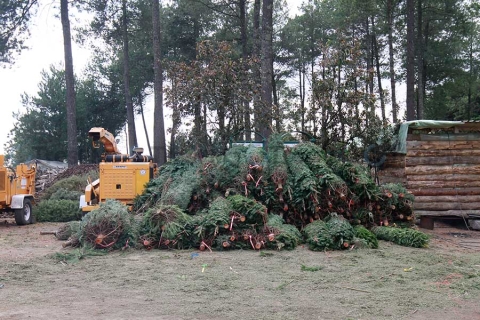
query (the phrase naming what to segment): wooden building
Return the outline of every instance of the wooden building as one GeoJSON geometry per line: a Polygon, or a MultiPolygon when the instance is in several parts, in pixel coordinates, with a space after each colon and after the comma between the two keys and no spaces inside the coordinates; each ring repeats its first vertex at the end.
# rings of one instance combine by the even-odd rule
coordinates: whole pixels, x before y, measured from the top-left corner
{"type": "MultiPolygon", "coordinates": [[[[396,151],[388,154],[383,169],[379,173],[380,183],[397,182],[404,184],[409,191],[415,195],[414,210],[417,217],[424,217],[425,222],[427,217],[449,217],[480,218],[480,122],[440,121],[433,121],[424,120],[407,122],[401,125],[399,135],[399,141],[396,151]]],[[[433,229],[433,218],[431,222],[433,229]]]]}

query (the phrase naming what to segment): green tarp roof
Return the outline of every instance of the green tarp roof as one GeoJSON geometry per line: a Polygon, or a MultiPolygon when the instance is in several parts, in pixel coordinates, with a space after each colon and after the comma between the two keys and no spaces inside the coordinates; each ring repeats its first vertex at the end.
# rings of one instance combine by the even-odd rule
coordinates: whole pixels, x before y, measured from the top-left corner
{"type": "Polygon", "coordinates": [[[417,120],[413,121],[408,121],[401,124],[399,129],[398,136],[398,140],[395,152],[406,154],[407,153],[406,144],[407,136],[409,128],[416,129],[430,129],[428,128],[436,129],[449,128],[460,125],[465,123],[462,121],[448,121],[426,120],[417,120]]]}

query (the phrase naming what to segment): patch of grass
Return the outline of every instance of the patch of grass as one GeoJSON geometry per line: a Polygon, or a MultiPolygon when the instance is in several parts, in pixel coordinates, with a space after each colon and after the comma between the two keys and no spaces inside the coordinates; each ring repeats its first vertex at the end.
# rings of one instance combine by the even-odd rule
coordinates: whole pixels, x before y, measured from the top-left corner
{"type": "Polygon", "coordinates": [[[260,251],[260,257],[270,257],[274,256],[274,254],[270,252],[262,251],[260,251]]]}
{"type": "Polygon", "coordinates": [[[276,290],[281,290],[285,289],[288,285],[294,282],[296,280],[291,280],[287,282],[285,282],[276,287],[276,290]]]}
{"type": "Polygon", "coordinates": [[[59,262],[73,264],[87,257],[92,256],[103,256],[109,253],[105,250],[96,250],[91,247],[81,247],[68,252],[57,252],[53,254],[53,259],[59,262]]]}
{"type": "Polygon", "coordinates": [[[304,271],[315,272],[323,269],[323,267],[319,266],[310,266],[312,267],[306,266],[302,264],[301,267],[301,271],[304,271]]]}

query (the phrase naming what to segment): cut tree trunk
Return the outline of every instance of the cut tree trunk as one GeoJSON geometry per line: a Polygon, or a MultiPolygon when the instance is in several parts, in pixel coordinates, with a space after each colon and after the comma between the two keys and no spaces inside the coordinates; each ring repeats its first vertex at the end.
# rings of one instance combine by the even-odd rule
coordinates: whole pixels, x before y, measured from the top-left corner
{"type": "Polygon", "coordinates": [[[457,188],[459,189],[466,185],[470,187],[480,187],[480,181],[458,182],[460,181],[412,181],[407,178],[407,189],[409,190],[419,188],[435,188],[439,189],[444,188],[457,188]]]}
{"type": "Polygon", "coordinates": [[[440,197],[440,196],[463,195],[480,195],[480,187],[470,187],[466,188],[460,188],[462,189],[454,188],[428,188],[408,189],[415,197],[420,196],[436,196],[440,197]]]}
{"type": "Polygon", "coordinates": [[[417,210],[434,211],[457,210],[480,210],[480,202],[463,203],[455,202],[451,203],[447,202],[442,202],[424,203],[414,202],[414,207],[415,213],[417,210]]]}
{"type": "Polygon", "coordinates": [[[480,149],[480,141],[475,141],[407,141],[407,149],[414,150],[433,150],[431,149],[438,150],[448,150],[469,149],[476,150],[480,149]]]}
{"type": "Polygon", "coordinates": [[[416,210],[415,212],[416,216],[452,216],[467,217],[469,213],[470,214],[480,214],[480,210],[450,210],[440,211],[416,210]]]}
{"type": "Polygon", "coordinates": [[[440,196],[416,196],[415,199],[415,204],[418,203],[426,203],[447,202],[470,203],[480,203],[480,195],[444,195],[440,196]]]}
{"type": "Polygon", "coordinates": [[[451,150],[441,150],[431,149],[429,150],[408,150],[407,152],[407,156],[408,158],[413,157],[449,157],[453,156],[457,157],[466,156],[472,156],[479,157],[480,155],[480,149],[475,150],[475,149],[469,150],[471,149],[465,150],[455,150],[454,154],[451,150]]]}
{"type": "Polygon", "coordinates": [[[480,133],[464,133],[460,134],[456,133],[457,134],[407,134],[407,141],[480,141],[480,133]]]}
{"type": "Polygon", "coordinates": [[[409,181],[436,181],[440,182],[451,181],[458,182],[463,188],[465,183],[466,184],[467,184],[472,181],[480,181],[480,175],[465,174],[461,175],[459,174],[455,175],[451,174],[442,174],[440,175],[434,174],[430,175],[413,175],[409,176],[409,181]]]}
{"type": "Polygon", "coordinates": [[[480,174],[480,165],[460,164],[453,165],[432,166],[428,165],[421,165],[413,167],[406,167],[405,170],[407,177],[411,175],[415,175],[446,174],[480,174]]]}
{"type": "Polygon", "coordinates": [[[450,156],[442,156],[434,157],[436,156],[414,157],[407,157],[405,161],[406,168],[407,167],[421,165],[445,165],[468,164],[480,164],[480,157],[476,156],[458,156],[452,155],[450,156]]]}

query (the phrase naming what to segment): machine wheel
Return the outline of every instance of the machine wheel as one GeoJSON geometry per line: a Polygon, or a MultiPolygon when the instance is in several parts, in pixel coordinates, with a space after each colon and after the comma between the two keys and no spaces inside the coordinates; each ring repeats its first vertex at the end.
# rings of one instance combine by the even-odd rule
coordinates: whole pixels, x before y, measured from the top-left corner
{"type": "Polygon", "coordinates": [[[32,205],[30,200],[28,199],[24,199],[23,205],[23,209],[15,209],[15,220],[18,226],[19,225],[24,225],[33,223],[32,205]]]}

